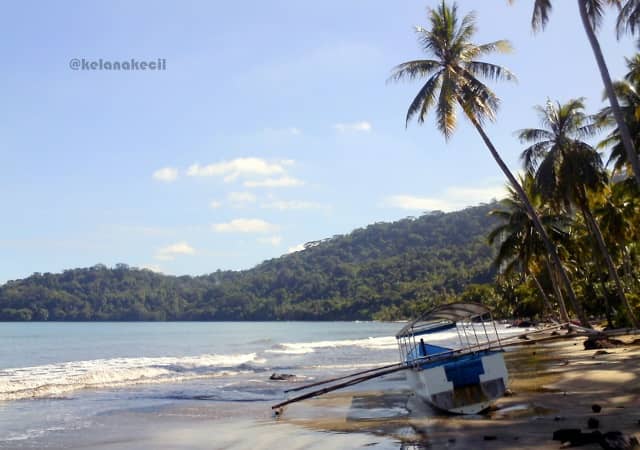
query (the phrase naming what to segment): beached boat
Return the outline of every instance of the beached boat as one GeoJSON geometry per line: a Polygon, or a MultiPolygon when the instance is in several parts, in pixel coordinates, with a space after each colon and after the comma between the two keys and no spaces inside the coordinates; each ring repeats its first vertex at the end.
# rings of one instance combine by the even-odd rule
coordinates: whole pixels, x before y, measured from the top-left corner
{"type": "Polygon", "coordinates": [[[406,375],[409,383],[417,396],[438,409],[457,414],[476,414],[490,407],[493,401],[504,395],[508,381],[508,374],[504,361],[500,339],[489,309],[482,305],[473,303],[454,303],[437,307],[409,323],[398,332],[396,336],[401,356],[401,363],[407,366],[406,375]],[[436,345],[435,334],[447,331],[456,332],[459,345],[445,346],[436,345]]]}

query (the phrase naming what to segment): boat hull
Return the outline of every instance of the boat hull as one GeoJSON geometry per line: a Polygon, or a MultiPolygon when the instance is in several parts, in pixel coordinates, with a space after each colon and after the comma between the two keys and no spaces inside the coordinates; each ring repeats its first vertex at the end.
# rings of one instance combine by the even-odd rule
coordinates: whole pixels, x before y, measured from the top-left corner
{"type": "Polygon", "coordinates": [[[501,351],[487,351],[479,353],[457,357],[442,362],[425,364],[407,371],[407,380],[414,391],[422,400],[441,410],[456,414],[477,414],[489,408],[494,401],[504,395],[508,381],[508,374],[501,351]]]}

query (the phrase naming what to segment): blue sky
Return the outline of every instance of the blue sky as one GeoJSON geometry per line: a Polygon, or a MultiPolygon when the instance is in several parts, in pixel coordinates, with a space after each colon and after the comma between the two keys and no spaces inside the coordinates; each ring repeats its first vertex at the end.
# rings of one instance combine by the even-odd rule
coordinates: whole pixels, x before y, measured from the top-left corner
{"type": "MultiPolygon", "coordinates": [[[[0,127],[0,195],[2,200],[0,282],[40,272],[53,272],[100,263],[111,265],[121,262],[174,274],[205,274],[219,269],[242,269],[283,254],[305,242],[344,233],[377,221],[391,221],[431,209],[454,210],[499,196],[505,180],[473,129],[461,118],[456,136],[447,143],[432,124],[403,126],[406,109],[419,87],[419,83],[385,84],[393,65],[422,56],[412,26],[426,24],[425,11],[435,1],[327,0],[319,3],[294,0],[245,1],[237,2],[203,1],[15,2],[5,5],[0,23],[3,28],[0,127]],[[166,71],[117,72],[70,70],[71,58],[92,60],[166,59],[166,71]]],[[[509,38],[516,52],[492,59],[517,73],[519,84],[494,86],[504,101],[497,122],[486,129],[512,169],[519,169],[518,155],[522,147],[513,136],[514,129],[538,125],[532,106],[549,98],[562,100],[585,95],[593,112],[602,106],[601,83],[573,1],[557,1],[548,30],[534,35],[529,27],[531,1],[520,0],[510,8],[505,0],[458,0],[461,11],[478,11],[478,42],[509,38]]],[[[602,46],[615,79],[625,73],[624,58],[635,52],[631,39],[616,42],[610,19],[601,33],[602,46]]]]}

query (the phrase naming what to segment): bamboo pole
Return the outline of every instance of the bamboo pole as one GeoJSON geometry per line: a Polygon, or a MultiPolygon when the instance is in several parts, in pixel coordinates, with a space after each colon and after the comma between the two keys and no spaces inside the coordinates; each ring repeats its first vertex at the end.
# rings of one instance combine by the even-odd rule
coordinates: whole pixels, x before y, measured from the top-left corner
{"type": "Polygon", "coordinates": [[[320,385],[338,381],[343,379],[350,378],[360,375],[362,375],[373,372],[402,365],[402,363],[396,363],[388,365],[374,368],[334,378],[315,382],[313,383],[285,390],[284,393],[295,392],[303,390],[320,385]]]}

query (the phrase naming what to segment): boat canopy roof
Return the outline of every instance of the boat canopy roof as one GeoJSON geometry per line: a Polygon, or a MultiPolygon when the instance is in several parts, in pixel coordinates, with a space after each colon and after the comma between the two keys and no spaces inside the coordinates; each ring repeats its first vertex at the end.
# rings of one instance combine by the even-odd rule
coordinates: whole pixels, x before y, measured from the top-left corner
{"type": "Polygon", "coordinates": [[[488,308],[478,303],[450,303],[452,304],[441,305],[430,310],[416,319],[410,322],[405,326],[396,334],[396,338],[400,338],[425,334],[442,330],[449,327],[446,325],[454,326],[456,322],[476,317],[480,317],[491,312],[488,308]]]}

